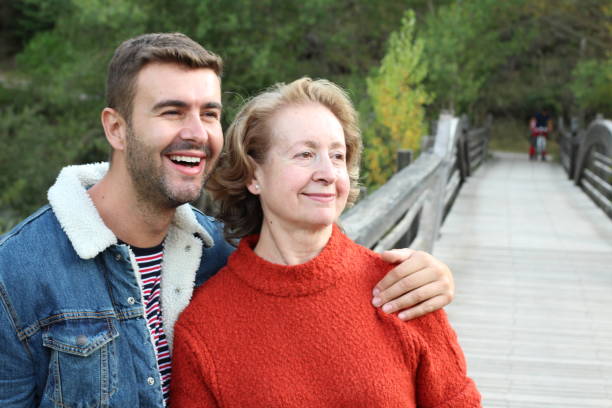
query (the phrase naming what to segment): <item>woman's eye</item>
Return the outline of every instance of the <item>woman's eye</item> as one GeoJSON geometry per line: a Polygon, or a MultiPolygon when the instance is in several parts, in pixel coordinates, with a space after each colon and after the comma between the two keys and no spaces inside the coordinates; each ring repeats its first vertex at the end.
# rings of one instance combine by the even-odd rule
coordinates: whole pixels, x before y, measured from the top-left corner
{"type": "Polygon", "coordinates": [[[331,157],[333,161],[345,161],[345,154],[343,153],[337,152],[339,153],[333,153],[331,157]]]}
{"type": "Polygon", "coordinates": [[[312,158],[314,156],[312,152],[306,151],[304,152],[300,152],[297,156],[300,158],[309,159],[307,158],[312,158]]]}

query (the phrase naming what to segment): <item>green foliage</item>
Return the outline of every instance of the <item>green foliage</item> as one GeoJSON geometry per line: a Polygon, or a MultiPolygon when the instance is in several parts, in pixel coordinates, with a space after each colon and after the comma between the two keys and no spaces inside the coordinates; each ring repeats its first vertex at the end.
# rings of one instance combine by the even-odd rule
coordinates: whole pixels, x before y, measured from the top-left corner
{"type": "MultiPolygon", "coordinates": [[[[40,32],[30,41],[25,49],[17,58],[17,63],[28,75],[32,83],[30,90],[40,98],[47,108],[58,114],[69,111],[71,115],[83,113],[87,116],[95,109],[99,110],[103,105],[105,72],[107,63],[115,47],[124,39],[142,32],[146,14],[137,3],[119,1],[81,0],[72,2],[66,13],[58,17],[53,30],[40,32]]],[[[97,122],[97,114],[91,116],[91,122],[97,122]]]]}
{"type": "MultiPolygon", "coordinates": [[[[63,135],[57,132],[58,128],[48,123],[37,108],[28,107],[20,109],[9,107],[0,110],[0,133],[4,139],[0,151],[0,185],[4,187],[0,191],[0,208],[10,209],[23,208],[29,212],[37,208],[40,204],[39,193],[45,190],[54,177],[56,173],[47,172],[39,174],[40,162],[44,162],[48,169],[57,169],[66,161],[72,159],[69,150],[63,148],[63,135]]],[[[66,131],[71,126],[65,126],[66,131]]]]}
{"type": "Polygon", "coordinates": [[[523,0],[518,0],[511,2],[502,2],[494,0],[471,1],[455,2],[447,6],[441,7],[436,12],[427,16],[423,31],[426,53],[430,69],[427,86],[436,96],[434,110],[448,109],[457,113],[472,113],[472,108],[485,88],[501,65],[511,56],[522,52],[529,34],[518,22],[521,17],[520,11],[523,0]]]}
{"type": "Polygon", "coordinates": [[[415,13],[409,10],[404,17],[399,30],[391,34],[386,54],[379,69],[367,80],[368,90],[379,122],[386,127],[387,131],[373,134],[371,130],[365,133],[365,161],[367,169],[366,185],[381,185],[394,173],[394,159],[398,149],[411,149],[416,152],[419,148],[420,140],[426,129],[424,105],[431,99],[422,84],[428,70],[423,57],[423,41],[415,38],[415,13]]]}
{"type": "MultiPolygon", "coordinates": [[[[569,86],[574,80],[574,68],[585,60],[605,61],[607,51],[612,43],[611,7],[609,0],[592,0],[581,2],[570,0],[538,0],[518,3],[515,13],[518,18],[511,24],[524,33],[522,50],[509,56],[499,67],[477,100],[476,105],[487,107],[490,112],[507,116],[511,115],[524,120],[536,110],[547,107],[556,113],[577,113],[577,94],[579,85],[569,86]]],[[[593,114],[593,106],[582,106],[583,112],[593,114]]]]}
{"type": "Polygon", "coordinates": [[[517,117],[520,123],[542,105],[564,112],[578,104],[584,112],[610,114],[610,48],[612,33],[610,0],[519,0],[507,1],[485,0],[382,0],[375,2],[364,0],[177,0],[170,2],[159,0],[16,0],[0,4],[0,23],[3,27],[0,54],[11,58],[0,62],[0,142],[6,147],[0,150],[0,232],[8,224],[1,219],[23,217],[45,201],[45,192],[62,165],[107,159],[107,148],[98,117],[104,105],[105,68],[115,48],[122,40],[146,32],[181,31],[222,56],[227,64],[223,81],[224,125],[228,124],[241,101],[278,81],[289,81],[304,75],[327,78],[346,87],[359,110],[366,149],[362,173],[368,186],[383,182],[393,169],[396,147],[414,147],[424,130],[423,104],[428,103],[427,119],[435,118],[441,109],[448,108],[478,116],[487,111],[517,117]],[[401,21],[407,7],[415,10],[414,17],[401,21]]]}
{"type": "MultiPolygon", "coordinates": [[[[117,1],[84,0],[74,1],[67,0],[63,3],[63,13],[56,16],[51,30],[37,32],[16,59],[22,80],[6,85],[6,99],[0,96],[0,142],[5,146],[0,153],[0,217],[7,218],[27,215],[46,201],[46,191],[53,182],[59,170],[65,165],[105,159],[108,151],[99,120],[99,113],[104,105],[104,81],[106,65],[115,46],[125,38],[142,32],[144,24],[138,24],[144,15],[136,4],[117,1]]],[[[48,10],[56,1],[49,0],[38,2],[40,10],[48,10]]],[[[35,3],[23,0],[24,4],[35,3]]]]}
{"type": "Polygon", "coordinates": [[[612,114],[612,56],[604,60],[600,60],[592,59],[579,62],[572,72],[574,79],[570,86],[580,107],[599,113],[608,115],[607,117],[612,114]]]}
{"type": "Polygon", "coordinates": [[[7,55],[12,55],[26,44],[38,32],[52,29],[57,18],[65,12],[70,3],[70,0],[13,0],[0,3],[0,26],[3,27],[3,34],[0,40],[0,57],[7,55]]]}
{"type": "Polygon", "coordinates": [[[99,112],[104,106],[104,85],[106,66],[116,46],[123,40],[145,32],[183,32],[224,58],[225,72],[223,80],[225,126],[231,120],[235,111],[244,99],[279,81],[290,81],[305,75],[328,78],[347,87],[356,103],[361,105],[367,99],[365,81],[366,74],[381,59],[388,34],[398,25],[405,5],[393,0],[382,0],[377,3],[362,0],[260,1],[216,0],[177,0],[170,2],[158,0],[15,0],[12,12],[24,18],[21,26],[12,30],[28,41],[16,58],[21,84],[7,83],[0,90],[0,107],[4,124],[0,129],[0,141],[12,147],[0,153],[3,169],[0,181],[0,219],[8,212],[24,216],[46,201],[45,192],[62,165],[107,159],[107,148],[99,121],[99,112]],[[16,151],[25,151],[28,159],[17,160],[16,151]]]}
{"type": "Polygon", "coordinates": [[[530,133],[528,123],[524,121],[517,120],[513,118],[500,118],[493,121],[492,126],[491,133],[493,136],[489,144],[488,148],[493,151],[497,150],[502,151],[513,152],[527,154],[530,144],[530,133]]]}

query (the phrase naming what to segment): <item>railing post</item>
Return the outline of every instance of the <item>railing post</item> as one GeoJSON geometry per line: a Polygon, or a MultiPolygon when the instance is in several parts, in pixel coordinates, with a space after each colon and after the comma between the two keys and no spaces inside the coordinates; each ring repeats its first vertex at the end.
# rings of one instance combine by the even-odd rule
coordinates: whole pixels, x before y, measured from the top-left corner
{"type": "Polygon", "coordinates": [[[571,117],[571,122],[571,178],[577,186],[579,184],[580,176],[579,164],[580,156],[580,149],[586,134],[586,125],[577,117],[571,117]]]}
{"type": "Polygon", "coordinates": [[[467,115],[463,115],[461,121],[460,134],[458,135],[457,146],[457,155],[459,166],[461,180],[462,184],[470,175],[470,170],[469,153],[467,131],[468,133],[468,120],[467,115]]]}
{"type": "MultiPolygon", "coordinates": [[[[409,149],[398,149],[397,153],[396,162],[396,167],[398,173],[403,169],[407,167],[412,163],[413,159],[413,150],[409,149]]],[[[396,247],[402,248],[410,246],[412,238],[415,233],[414,229],[419,227],[417,222],[414,227],[409,229],[396,243],[396,247]]]]}
{"type": "Polygon", "coordinates": [[[577,153],[579,148],[580,142],[580,130],[579,121],[577,117],[571,117],[570,122],[570,137],[568,141],[567,140],[568,145],[569,165],[568,174],[568,178],[571,179],[574,177],[575,167],[576,169],[577,153]]]}
{"type": "Polygon", "coordinates": [[[483,156],[482,161],[486,160],[486,158],[488,154],[488,149],[489,143],[491,139],[493,120],[493,115],[489,113],[486,118],[485,125],[486,132],[485,135],[483,149],[483,156]]]}
{"type": "Polygon", "coordinates": [[[453,149],[458,132],[460,132],[460,120],[448,113],[440,114],[435,137],[435,143],[433,149],[433,153],[443,159],[437,171],[435,182],[427,198],[421,218],[420,224],[421,224],[423,239],[421,249],[429,252],[433,251],[434,243],[438,236],[444,209],[444,198],[445,188],[448,176],[449,167],[452,162],[453,149]]]}
{"type": "Polygon", "coordinates": [[[412,163],[413,157],[413,151],[409,149],[399,149],[397,152],[396,164],[397,172],[401,171],[403,168],[407,167],[412,163]]]}

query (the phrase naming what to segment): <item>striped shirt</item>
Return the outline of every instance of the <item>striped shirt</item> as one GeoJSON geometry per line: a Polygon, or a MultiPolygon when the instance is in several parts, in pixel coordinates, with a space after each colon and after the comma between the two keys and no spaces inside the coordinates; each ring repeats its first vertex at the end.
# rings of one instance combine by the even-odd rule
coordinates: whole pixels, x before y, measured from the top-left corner
{"type": "Polygon", "coordinates": [[[161,267],[163,256],[163,243],[155,247],[149,248],[139,248],[131,246],[133,252],[141,274],[142,289],[145,313],[146,318],[152,341],[155,347],[156,355],[161,378],[163,395],[166,406],[169,396],[171,372],[171,357],[163,325],[160,296],[161,284],[161,267]]]}

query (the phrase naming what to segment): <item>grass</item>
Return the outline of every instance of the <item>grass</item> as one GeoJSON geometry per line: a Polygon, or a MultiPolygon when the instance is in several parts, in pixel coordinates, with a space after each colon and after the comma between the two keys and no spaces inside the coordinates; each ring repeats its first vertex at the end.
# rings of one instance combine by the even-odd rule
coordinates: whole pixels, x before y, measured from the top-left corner
{"type": "MultiPolygon", "coordinates": [[[[529,150],[529,129],[527,124],[512,118],[500,118],[493,121],[492,130],[492,136],[489,145],[489,150],[493,150],[528,154],[529,150]]],[[[548,140],[547,147],[548,154],[551,159],[557,159],[559,156],[559,146],[555,139],[554,131],[552,137],[548,140]]]]}

